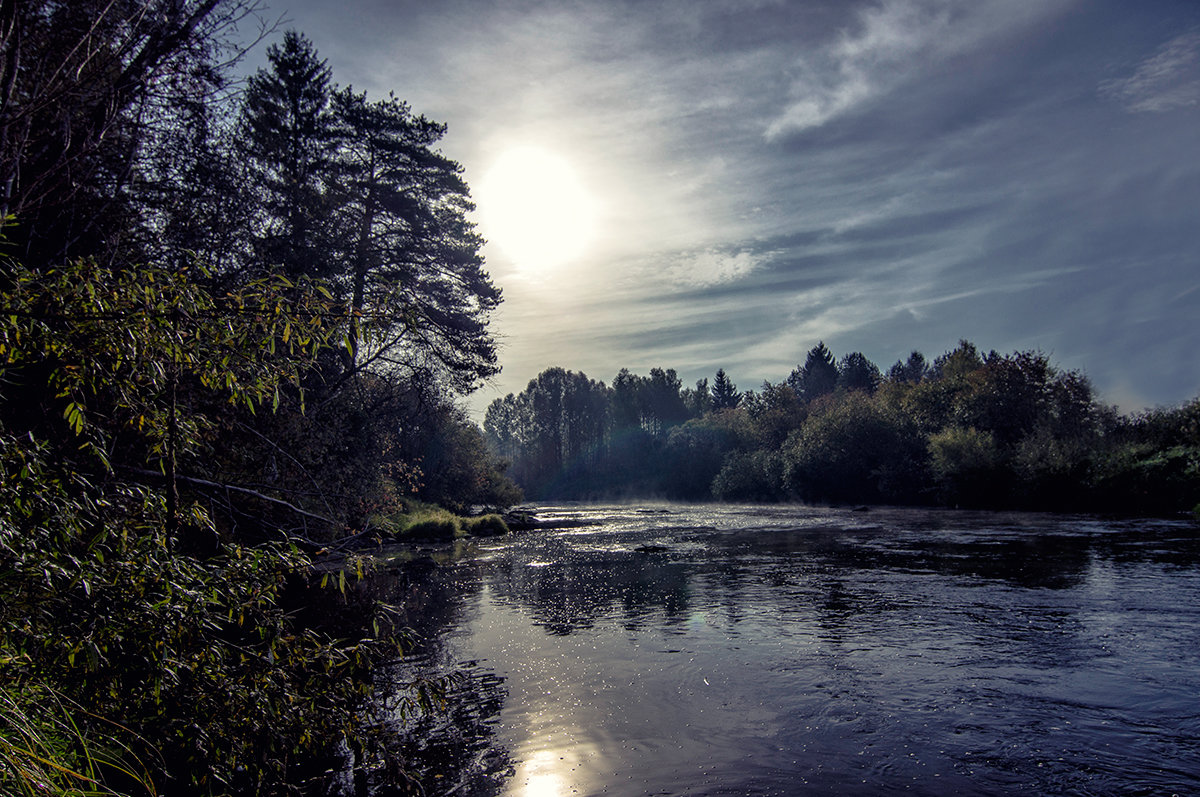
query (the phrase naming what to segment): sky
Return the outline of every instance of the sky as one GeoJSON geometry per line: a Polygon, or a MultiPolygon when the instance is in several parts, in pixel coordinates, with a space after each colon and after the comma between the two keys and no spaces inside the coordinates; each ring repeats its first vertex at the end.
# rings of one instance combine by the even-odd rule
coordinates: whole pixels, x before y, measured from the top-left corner
{"type": "Polygon", "coordinates": [[[493,318],[503,372],[468,402],[477,417],[493,399],[520,390],[543,369],[557,365],[609,383],[620,369],[674,368],[687,386],[723,367],[742,390],[784,379],[821,340],[838,356],[860,350],[883,369],[917,349],[931,359],[967,338],[984,351],[1040,350],[1061,368],[1085,371],[1103,400],[1127,411],[1182,403],[1200,394],[1200,3],[1150,0],[563,0],[275,0],[266,15],[308,35],[336,80],[381,99],[391,90],[419,113],[449,125],[439,149],[462,165],[477,202],[487,268],[506,299],[493,318]]]}

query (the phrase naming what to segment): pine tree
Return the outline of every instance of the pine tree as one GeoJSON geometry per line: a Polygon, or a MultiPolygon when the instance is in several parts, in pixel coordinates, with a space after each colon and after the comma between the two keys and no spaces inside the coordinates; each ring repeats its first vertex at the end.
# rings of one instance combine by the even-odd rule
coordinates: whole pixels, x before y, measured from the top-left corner
{"type": "Polygon", "coordinates": [[[737,407],[741,400],[741,395],[737,390],[736,385],[731,382],[723,369],[718,369],[711,389],[712,393],[712,405],[714,410],[732,409],[737,407]]]}
{"type": "Polygon", "coordinates": [[[336,144],[334,121],[330,108],[330,70],[324,61],[319,60],[311,41],[296,31],[287,31],[281,45],[274,45],[267,50],[269,65],[251,77],[246,91],[243,113],[243,137],[246,157],[260,194],[263,232],[258,241],[258,266],[280,271],[290,279],[303,275],[328,278],[334,274],[335,264],[328,239],[331,211],[330,180],[333,175],[334,152],[336,144]]]}
{"type": "Polygon", "coordinates": [[[847,390],[855,390],[873,393],[881,380],[882,375],[878,367],[860,352],[854,352],[843,356],[838,369],[838,387],[847,390]]]}
{"type": "Polygon", "coordinates": [[[927,361],[921,352],[914,350],[910,354],[906,361],[897,360],[888,371],[888,379],[894,382],[918,383],[924,380],[928,375],[930,370],[927,361]]]}
{"type": "Polygon", "coordinates": [[[822,341],[809,351],[804,365],[794,370],[789,376],[787,381],[800,398],[807,402],[833,391],[838,381],[838,371],[833,355],[822,341]]]}
{"type": "MultiPolygon", "coordinates": [[[[483,268],[482,241],[465,215],[473,208],[460,165],[431,148],[445,133],[445,126],[412,114],[408,106],[393,96],[374,102],[348,88],[333,92],[333,105],[339,146],[336,155],[338,228],[345,231],[339,244],[339,287],[354,309],[373,319],[377,342],[374,352],[390,359],[415,347],[434,357],[457,388],[468,390],[476,381],[496,373],[494,345],[486,329],[488,315],[500,302],[500,294],[483,268]],[[420,330],[419,345],[410,339],[414,322],[420,330]]],[[[357,357],[360,331],[356,326],[351,344],[357,357]]]]}

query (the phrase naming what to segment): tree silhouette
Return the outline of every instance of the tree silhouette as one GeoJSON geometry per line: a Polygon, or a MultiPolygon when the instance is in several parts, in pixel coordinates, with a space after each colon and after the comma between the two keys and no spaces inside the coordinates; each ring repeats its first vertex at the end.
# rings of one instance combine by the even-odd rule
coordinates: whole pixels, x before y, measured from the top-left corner
{"type": "Polygon", "coordinates": [[[844,356],[840,362],[837,386],[846,390],[858,390],[870,393],[875,390],[882,378],[879,368],[864,355],[860,352],[854,352],[844,356]]]}
{"type": "Polygon", "coordinates": [[[804,401],[811,401],[834,390],[838,379],[838,371],[833,355],[822,341],[808,352],[804,365],[794,370],[788,378],[788,383],[804,401]]]}
{"type": "Polygon", "coordinates": [[[737,407],[741,401],[741,395],[737,390],[736,385],[731,382],[723,369],[718,369],[711,389],[712,393],[712,406],[714,410],[732,409],[737,407]]]}
{"type": "Polygon", "coordinates": [[[888,371],[888,379],[894,382],[903,383],[919,383],[929,374],[929,366],[924,356],[921,352],[914,350],[905,361],[897,360],[888,371]]]}
{"type": "Polygon", "coordinates": [[[243,106],[244,153],[259,194],[261,232],[257,240],[258,268],[277,269],[293,280],[301,274],[325,278],[334,276],[336,269],[329,220],[333,208],[330,190],[336,144],[334,119],[330,106],[330,70],[307,38],[295,31],[287,31],[281,45],[274,45],[267,50],[268,65],[249,79],[243,106]]]}

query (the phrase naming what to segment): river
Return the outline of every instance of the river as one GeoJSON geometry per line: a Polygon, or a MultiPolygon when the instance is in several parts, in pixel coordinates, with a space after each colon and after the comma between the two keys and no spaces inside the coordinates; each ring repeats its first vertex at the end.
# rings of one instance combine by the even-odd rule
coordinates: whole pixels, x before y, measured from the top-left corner
{"type": "Polygon", "coordinates": [[[1161,795],[1200,793],[1200,530],[1194,522],[905,509],[840,510],[802,506],[539,506],[540,518],[571,521],[573,526],[478,542],[453,562],[429,569],[417,590],[439,618],[418,626],[428,641],[396,677],[457,670],[448,713],[418,721],[412,766],[424,769],[429,794],[557,797],[568,795],[1038,794],[1161,795]]]}

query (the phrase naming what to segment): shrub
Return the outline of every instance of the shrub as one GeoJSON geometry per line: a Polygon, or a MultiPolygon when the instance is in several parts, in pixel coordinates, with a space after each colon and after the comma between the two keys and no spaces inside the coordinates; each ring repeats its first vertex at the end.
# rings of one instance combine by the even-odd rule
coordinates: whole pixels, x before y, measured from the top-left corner
{"type": "MultiPolygon", "coordinates": [[[[0,435],[0,626],[0,695],[9,706],[9,719],[34,716],[21,708],[30,689],[44,689],[88,710],[71,713],[72,731],[84,745],[62,741],[62,723],[52,717],[35,723],[45,739],[59,735],[57,764],[73,770],[87,764],[85,750],[105,748],[117,722],[135,738],[150,740],[155,749],[134,751],[170,794],[275,793],[304,775],[322,773],[346,741],[359,749],[375,749],[378,742],[366,728],[373,666],[398,652],[396,640],[374,635],[371,612],[346,643],[297,623],[286,600],[289,589],[306,580],[312,561],[288,546],[228,547],[219,555],[201,559],[175,551],[176,541],[166,533],[166,502],[147,488],[109,482],[101,488],[79,475],[47,462],[45,448],[0,435]]],[[[186,514],[188,525],[212,525],[197,506],[186,514]]],[[[340,573],[333,585],[344,592],[347,577],[340,573]]]]}
{"type": "Polygon", "coordinates": [[[765,449],[752,452],[734,452],[727,456],[720,471],[713,480],[711,490],[715,499],[726,501],[773,501],[782,498],[781,481],[782,464],[778,455],[765,449]]]}
{"type": "Polygon", "coordinates": [[[997,474],[1001,460],[995,440],[989,432],[977,430],[973,427],[949,427],[928,437],[928,445],[931,471],[942,500],[949,504],[976,505],[992,502],[997,498],[994,494],[998,485],[997,474]]]}
{"type": "Polygon", "coordinates": [[[799,430],[790,435],[783,449],[786,464],[785,485],[794,493],[807,500],[827,500],[837,502],[911,502],[920,484],[924,466],[923,441],[907,420],[864,393],[854,392],[826,403],[810,416],[799,430]]]}

